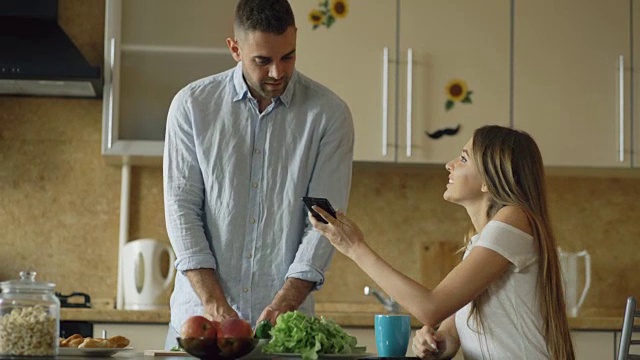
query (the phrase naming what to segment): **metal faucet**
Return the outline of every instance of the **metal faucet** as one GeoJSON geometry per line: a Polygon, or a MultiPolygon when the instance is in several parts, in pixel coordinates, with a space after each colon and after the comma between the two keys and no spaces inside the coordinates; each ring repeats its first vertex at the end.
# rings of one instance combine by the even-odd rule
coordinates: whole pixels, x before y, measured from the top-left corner
{"type": "Polygon", "coordinates": [[[390,297],[386,297],[376,290],[368,286],[364,286],[364,295],[367,296],[372,295],[378,299],[383,305],[387,312],[392,314],[396,314],[400,312],[400,305],[394,300],[390,297]]]}

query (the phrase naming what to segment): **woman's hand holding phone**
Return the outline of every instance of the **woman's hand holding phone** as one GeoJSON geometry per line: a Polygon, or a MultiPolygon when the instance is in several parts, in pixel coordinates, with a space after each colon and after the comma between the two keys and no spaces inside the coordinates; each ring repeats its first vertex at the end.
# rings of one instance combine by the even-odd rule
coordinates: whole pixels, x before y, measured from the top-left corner
{"type": "Polygon", "coordinates": [[[314,217],[314,218],[325,224],[329,223],[323,217],[319,215],[313,207],[314,205],[321,208],[330,215],[336,219],[336,212],[331,204],[328,199],[324,198],[314,197],[303,197],[302,200],[307,208],[311,213],[314,217]]]}
{"type": "Polygon", "coordinates": [[[326,237],[337,250],[352,259],[355,255],[355,252],[359,245],[366,245],[364,241],[364,235],[358,226],[350,219],[345,216],[342,212],[338,211],[334,219],[331,219],[332,215],[319,206],[313,204],[312,208],[324,219],[330,219],[327,223],[319,222],[310,212],[309,220],[316,230],[326,237]]]}

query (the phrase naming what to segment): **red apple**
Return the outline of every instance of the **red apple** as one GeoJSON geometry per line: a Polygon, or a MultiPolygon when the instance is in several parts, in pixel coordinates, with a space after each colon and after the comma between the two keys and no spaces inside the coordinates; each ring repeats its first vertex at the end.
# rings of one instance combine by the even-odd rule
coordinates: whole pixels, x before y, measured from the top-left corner
{"type": "Polygon", "coordinates": [[[196,315],[188,318],[182,325],[180,333],[181,338],[216,338],[217,333],[219,325],[219,323],[215,321],[211,321],[204,316],[196,315]]]}
{"type": "Polygon", "coordinates": [[[244,338],[253,337],[253,331],[251,325],[246,321],[242,319],[238,318],[228,318],[220,323],[218,337],[225,338],[244,338]]]}
{"type": "Polygon", "coordinates": [[[220,327],[217,335],[218,337],[217,341],[220,351],[227,356],[243,356],[240,354],[246,354],[251,350],[253,341],[253,331],[250,324],[245,320],[237,318],[228,318],[220,323],[220,327]]]}
{"type": "Polygon", "coordinates": [[[212,325],[214,329],[215,327],[215,332],[216,332],[214,336],[212,337],[216,337],[221,325],[222,324],[218,321],[214,320],[210,320],[210,321],[212,325]]]}

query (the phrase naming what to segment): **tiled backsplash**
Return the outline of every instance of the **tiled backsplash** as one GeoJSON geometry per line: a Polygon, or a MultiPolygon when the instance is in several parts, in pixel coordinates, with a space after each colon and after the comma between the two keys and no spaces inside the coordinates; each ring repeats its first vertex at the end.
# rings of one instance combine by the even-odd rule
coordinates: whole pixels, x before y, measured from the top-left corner
{"type": "MultiPolygon", "coordinates": [[[[89,293],[95,298],[115,298],[120,190],[120,169],[106,164],[100,153],[102,104],[100,100],[0,97],[0,252],[0,280],[17,278],[19,270],[28,269],[39,271],[38,279],[55,282],[60,292],[80,291],[89,293]]],[[[559,245],[569,251],[590,250],[593,262],[592,287],[584,306],[588,308],[622,308],[627,294],[640,295],[640,277],[634,275],[640,260],[640,178],[640,169],[630,172],[591,171],[589,176],[555,175],[548,178],[551,214],[559,245]]],[[[465,210],[441,199],[448,176],[443,166],[356,164],[348,214],[358,222],[365,232],[372,247],[394,266],[415,279],[421,281],[420,248],[428,241],[460,241],[469,224],[465,210]]],[[[132,170],[130,222],[130,239],[151,238],[167,241],[162,202],[162,176],[160,167],[139,167],[132,170]]],[[[62,0],[61,18],[89,59],[101,60],[104,3],[99,1],[62,0]],[[80,17],[86,21],[71,21],[80,17]]],[[[363,286],[375,284],[344,256],[337,254],[324,287],[317,295],[318,302],[359,303],[376,301],[363,295],[363,286]]]]}
{"type": "MultiPolygon", "coordinates": [[[[120,168],[106,165],[100,154],[101,101],[94,100],[0,97],[0,229],[0,279],[16,278],[19,270],[34,269],[40,273],[39,279],[55,282],[60,292],[86,291],[95,298],[115,298],[120,190],[120,168]]],[[[640,292],[640,280],[633,271],[640,260],[640,227],[637,222],[640,209],[640,177],[601,177],[551,176],[548,180],[551,214],[559,245],[569,251],[590,250],[593,263],[592,288],[584,307],[608,308],[621,307],[627,294],[640,292]]],[[[464,208],[443,201],[442,196],[448,175],[442,166],[356,164],[348,213],[363,228],[372,247],[380,252],[392,265],[421,282],[420,248],[428,241],[460,242],[469,223],[464,208]]],[[[162,195],[162,176],[160,167],[134,167],[132,173],[130,221],[130,239],[151,237],[168,242],[164,223],[162,195]]],[[[344,256],[336,254],[324,287],[317,295],[318,302],[375,302],[362,294],[364,285],[375,286],[365,274],[344,256]]]]}
{"type": "MultiPolygon", "coordinates": [[[[634,273],[640,260],[640,226],[637,221],[640,210],[640,177],[604,176],[605,171],[589,171],[590,176],[584,177],[560,175],[548,177],[550,212],[558,244],[566,251],[588,250],[592,258],[592,284],[583,308],[623,308],[626,297],[630,294],[640,295],[640,280],[634,273]]],[[[460,243],[469,225],[464,208],[446,202],[441,198],[448,178],[444,168],[412,166],[384,166],[358,164],[355,168],[349,213],[363,229],[371,246],[395,267],[417,280],[423,282],[420,263],[423,243],[431,241],[448,241],[460,243]]],[[[363,297],[363,286],[375,284],[344,256],[337,254],[324,287],[318,295],[319,301],[357,302],[374,301],[363,297]]]]}

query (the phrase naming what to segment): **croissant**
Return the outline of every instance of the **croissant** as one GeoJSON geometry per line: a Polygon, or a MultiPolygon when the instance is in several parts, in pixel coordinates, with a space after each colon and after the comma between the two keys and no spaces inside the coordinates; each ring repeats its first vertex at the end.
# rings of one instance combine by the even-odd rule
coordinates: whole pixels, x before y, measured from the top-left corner
{"type": "Polygon", "coordinates": [[[60,347],[76,347],[80,344],[76,342],[80,339],[80,343],[83,341],[83,337],[81,335],[77,334],[73,334],[67,338],[61,338],[59,344],[60,347]],[[75,346],[70,345],[72,342],[76,341],[75,346]]]}
{"type": "Polygon", "coordinates": [[[130,342],[128,338],[121,336],[114,336],[108,339],[102,338],[97,338],[87,337],[85,338],[78,334],[74,334],[66,338],[61,338],[59,342],[59,347],[80,348],[123,348],[128,346],[130,342]]]}
{"type": "Polygon", "coordinates": [[[110,343],[108,339],[87,337],[84,340],[78,347],[79,348],[116,348],[115,344],[110,343]]]}
{"type": "Polygon", "coordinates": [[[116,335],[116,336],[111,337],[107,340],[111,343],[116,345],[114,346],[117,348],[122,348],[126,347],[130,344],[130,340],[128,338],[121,336],[116,335]]]}

